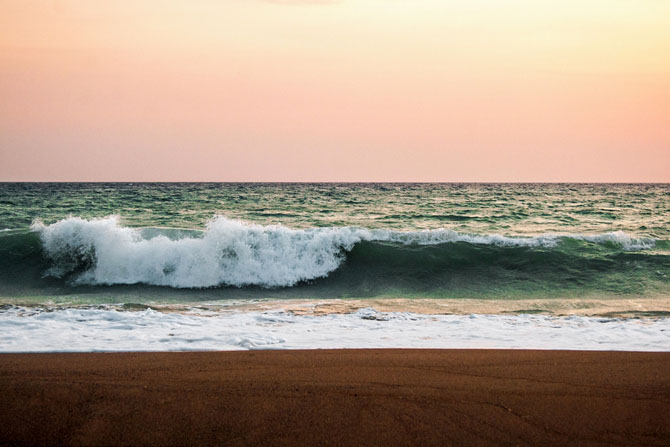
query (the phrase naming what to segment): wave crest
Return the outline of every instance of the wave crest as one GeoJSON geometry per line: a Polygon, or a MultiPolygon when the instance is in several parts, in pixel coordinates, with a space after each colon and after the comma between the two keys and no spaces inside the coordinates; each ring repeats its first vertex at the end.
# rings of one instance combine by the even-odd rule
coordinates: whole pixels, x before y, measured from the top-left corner
{"type": "MultiPolygon", "coordinates": [[[[182,232],[171,238],[164,232],[122,227],[117,216],[88,220],[77,217],[71,217],[49,225],[37,222],[31,227],[39,232],[44,253],[52,265],[47,274],[59,277],[71,275],[75,283],[103,285],[140,283],[181,288],[197,288],[227,285],[240,287],[252,285],[267,287],[286,287],[325,276],[337,269],[345,258],[345,254],[361,241],[388,242],[409,245],[432,245],[453,242],[493,245],[504,247],[556,247],[565,236],[550,235],[531,237],[511,237],[499,235],[466,235],[447,229],[404,232],[390,230],[347,227],[293,229],[277,225],[264,226],[218,217],[210,221],[205,231],[190,235],[182,232]]],[[[635,239],[621,232],[592,236],[575,236],[571,238],[599,244],[614,244],[625,249],[643,249],[653,247],[654,239],[635,239]]]]}
{"type": "Polygon", "coordinates": [[[176,287],[208,287],[222,284],[235,285],[289,286],[301,281],[325,276],[340,265],[343,250],[349,250],[362,238],[355,229],[295,230],[279,226],[259,226],[219,217],[210,222],[202,237],[189,237],[173,240],[162,234],[149,239],[143,238],[140,230],[120,226],[117,217],[89,220],[73,217],[48,226],[40,224],[33,225],[40,233],[45,254],[55,264],[49,274],[60,276],[82,270],[74,282],[89,284],[129,284],[140,283],[176,287]]]}

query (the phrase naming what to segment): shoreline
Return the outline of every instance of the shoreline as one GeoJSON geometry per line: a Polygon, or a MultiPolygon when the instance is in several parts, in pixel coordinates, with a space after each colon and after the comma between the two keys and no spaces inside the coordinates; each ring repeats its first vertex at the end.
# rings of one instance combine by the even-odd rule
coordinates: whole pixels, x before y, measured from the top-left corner
{"type": "Polygon", "coordinates": [[[396,298],[390,297],[368,298],[282,298],[236,299],[171,302],[141,301],[113,302],[87,302],[80,300],[33,301],[25,298],[0,298],[0,311],[11,307],[42,308],[49,310],[58,310],[68,308],[106,308],[121,311],[133,311],[149,309],[166,313],[200,314],[205,315],[213,313],[241,312],[283,311],[296,315],[310,315],[317,316],[351,314],[363,309],[373,309],[379,312],[405,312],[423,315],[497,315],[532,314],[552,316],[575,316],[625,318],[659,318],[670,317],[670,297],[660,296],[639,298],[595,298],[589,297],[514,299],[444,298],[396,298]]]}
{"type": "MultiPolygon", "coordinates": [[[[503,299],[452,298],[381,298],[355,299],[272,299],[218,306],[211,304],[211,309],[217,309],[249,311],[282,310],[299,315],[324,315],[353,313],[362,309],[371,308],[379,312],[407,312],[425,315],[463,315],[536,314],[556,316],[575,316],[630,318],[637,318],[641,316],[658,317],[670,317],[670,298],[664,297],[651,298],[609,299],[585,298],[503,299]]],[[[193,304],[193,307],[207,309],[210,303],[193,304]]],[[[159,306],[154,310],[171,309],[167,306],[159,306]]]]}
{"type": "Polygon", "coordinates": [[[627,318],[514,314],[483,315],[479,314],[457,315],[422,314],[407,312],[380,312],[368,307],[352,312],[319,314],[308,308],[289,310],[268,308],[263,310],[226,309],[159,312],[150,308],[133,309],[124,311],[102,306],[77,308],[9,308],[0,313],[0,352],[61,352],[198,351],[280,349],[371,349],[375,348],[466,349],[527,349],[643,351],[647,352],[670,351],[670,317],[627,318]]]}
{"type": "Polygon", "coordinates": [[[332,350],[168,353],[0,354],[0,444],[145,445],[191,444],[268,445],[410,445],[526,445],[667,445],[670,440],[670,353],[584,351],[375,349],[371,350],[332,350]]]}

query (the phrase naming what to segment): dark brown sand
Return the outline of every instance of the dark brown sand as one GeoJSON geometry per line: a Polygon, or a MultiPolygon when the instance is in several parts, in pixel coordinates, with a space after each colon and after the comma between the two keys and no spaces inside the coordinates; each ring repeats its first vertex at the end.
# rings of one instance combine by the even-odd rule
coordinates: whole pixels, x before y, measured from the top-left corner
{"type": "Polygon", "coordinates": [[[473,350],[325,350],[319,351],[81,354],[0,354],[0,444],[159,445],[201,444],[214,445],[660,445],[670,446],[670,354],[594,352],[473,350]]]}

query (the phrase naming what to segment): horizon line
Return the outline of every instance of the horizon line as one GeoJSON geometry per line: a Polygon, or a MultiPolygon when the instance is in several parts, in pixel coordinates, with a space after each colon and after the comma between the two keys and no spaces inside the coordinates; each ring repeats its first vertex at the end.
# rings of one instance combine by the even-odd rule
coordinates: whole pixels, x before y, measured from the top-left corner
{"type": "Polygon", "coordinates": [[[16,184],[39,183],[44,184],[51,183],[66,184],[70,183],[75,184],[178,184],[182,183],[201,184],[215,183],[224,184],[549,184],[588,184],[615,185],[636,184],[641,185],[645,184],[652,185],[670,185],[670,181],[553,181],[256,181],[258,180],[240,181],[204,180],[200,181],[180,180],[159,181],[153,180],[149,181],[117,180],[105,181],[107,180],[84,180],[64,181],[60,180],[56,181],[48,180],[0,180],[0,184],[16,184]]]}

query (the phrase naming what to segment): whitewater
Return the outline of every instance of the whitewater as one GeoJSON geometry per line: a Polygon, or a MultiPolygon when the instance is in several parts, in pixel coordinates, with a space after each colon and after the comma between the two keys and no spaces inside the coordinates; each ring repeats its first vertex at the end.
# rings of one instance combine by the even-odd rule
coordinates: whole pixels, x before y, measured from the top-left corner
{"type": "Polygon", "coordinates": [[[197,235],[171,239],[168,233],[143,234],[142,230],[120,226],[118,217],[112,216],[107,218],[87,220],[77,217],[71,217],[49,225],[37,222],[30,227],[40,234],[45,255],[53,264],[45,274],[60,277],[84,268],[72,281],[81,284],[144,284],[185,288],[208,287],[223,285],[241,286],[285,287],[292,286],[299,282],[324,277],[339,267],[348,251],[361,242],[391,242],[406,245],[434,245],[459,242],[502,247],[555,247],[563,239],[572,239],[592,242],[598,244],[609,243],[628,251],[654,249],[655,241],[649,238],[633,238],[621,232],[589,236],[583,235],[545,235],[534,237],[508,237],[500,235],[468,235],[445,229],[403,232],[389,230],[346,227],[334,228],[291,229],[283,226],[250,224],[220,216],[210,221],[205,231],[197,235]]]}
{"type": "Polygon", "coordinates": [[[543,315],[425,315],[413,313],[380,312],[370,308],[362,309],[350,314],[298,315],[283,311],[224,312],[201,315],[196,313],[160,312],[149,309],[132,312],[109,309],[30,309],[14,307],[0,313],[0,347],[5,352],[163,351],[270,349],[447,348],[498,349],[626,350],[645,351],[670,351],[670,319],[618,319],[580,316],[554,317],[543,315]]]}

